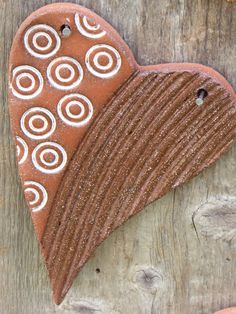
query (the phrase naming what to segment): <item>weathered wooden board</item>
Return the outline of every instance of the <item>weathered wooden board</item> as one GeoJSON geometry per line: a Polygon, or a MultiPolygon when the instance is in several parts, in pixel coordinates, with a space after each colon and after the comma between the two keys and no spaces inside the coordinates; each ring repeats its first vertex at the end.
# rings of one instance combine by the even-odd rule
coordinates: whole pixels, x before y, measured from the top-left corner
{"type": "MultiPolygon", "coordinates": [[[[115,314],[209,314],[226,306],[236,306],[236,146],[225,156],[212,167],[187,184],[154,203],[119,229],[99,247],[95,255],[81,272],[67,297],[61,306],[57,307],[52,304],[49,282],[20,186],[16,169],[15,154],[11,138],[7,100],[7,67],[10,48],[14,34],[24,18],[37,8],[55,1],[31,0],[0,0],[0,89],[0,256],[0,314],[42,314],[46,313],[115,314]]],[[[236,89],[236,5],[222,0],[85,0],[76,2],[94,10],[113,25],[130,46],[140,64],[152,64],[168,62],[199,62],[213,67],[223,74],[236,89]]]]}

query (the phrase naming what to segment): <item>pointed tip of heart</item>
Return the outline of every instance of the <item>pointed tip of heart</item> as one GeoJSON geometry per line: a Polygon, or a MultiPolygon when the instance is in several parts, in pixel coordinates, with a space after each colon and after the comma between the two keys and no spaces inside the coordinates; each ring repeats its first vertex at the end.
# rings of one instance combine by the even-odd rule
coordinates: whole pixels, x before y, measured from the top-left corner
{"type": "Polygon", "coordinates": [[[56,305],[60,305],[63,301],[72,285],[74,281],[75,276],[68,276],[70,275],[65,276],[64,280],[59,279],[54,277],[53,275],[49,273],[49,277],[52,289],[52,296],[53,300],[56,305]]]}
{"type": "Polygon", "coordinates": [[[65,289],[58,289],[58,287],[53,287],[53,300],[56,305],[60,305],[63,301],[70,287],[69,287],[65,289]]]}
{"type": "Polygon", "coordinates": [[[64,299],[65,296],[63,296],[59,294],[53,292],[53,300],[56,305],[60,305],[64,299]]]}
{"type": "Polygon", "coordinates": [[[53,300],[56,305],[60,305],[62,303],[63,299],[62,297],[58,296],[53,293],[53,300]]]}

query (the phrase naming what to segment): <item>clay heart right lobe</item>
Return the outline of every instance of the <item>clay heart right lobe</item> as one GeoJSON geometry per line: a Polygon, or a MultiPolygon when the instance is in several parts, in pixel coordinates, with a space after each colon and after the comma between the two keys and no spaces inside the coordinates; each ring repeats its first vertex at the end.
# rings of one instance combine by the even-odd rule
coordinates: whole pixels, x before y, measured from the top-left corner
{"type": "Polygon", "coordinates": [[[101,242],[115,229],[154,200],[159,198],[172,189],[194,177],[220,157],[231,145],[236,136],[236,107],[235,94],[222,82],[211,76],[211,72],[197,71],[198,67],[180,65],[176,67],[167,66],[160,71],[160,68],[139,68],[123,85],[97,116],[80,144],[69,165],[54,202],[42,240],[42,246],[53,288],[55,302],[60,303],[70,287],[78,272],[101,242]],[[198,107],[195,103],[197,91],[203,87],[208,93],[203,106],[198,107]]]}

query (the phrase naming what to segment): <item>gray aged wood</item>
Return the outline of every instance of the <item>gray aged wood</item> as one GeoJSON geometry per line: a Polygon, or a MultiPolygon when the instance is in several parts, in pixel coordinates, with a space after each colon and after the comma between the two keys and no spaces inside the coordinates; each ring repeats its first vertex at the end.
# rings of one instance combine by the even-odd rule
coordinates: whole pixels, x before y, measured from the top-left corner
{"type": "MultiPolygon", "coordinates": [[[[0,84],[1,88],[0,127],[0,314],[40,314],[44,313],[117,314],[209,314],[224,307],[236,305],[236,198],[236,146],[225,156],[212,167],[187,184],[154,203],[119,229],[99,247],[95,255],[81,272],[63,304],[59,308],[52,304],[49,282],[20,186],[16,168],[15,155],[11,137],[7,100],[7,67],[10,48],[13,37],[19,25],[34,10],[53,1],[33,0],[0,0],[0,84]]],[[[236,87],[236,5],[221,0],[85,0],[77,2],[94,10],[113,25],[130,46],[140,64],[148,64],[189,61],[202,63],[213,67],[219,71],[236,87]]]]}

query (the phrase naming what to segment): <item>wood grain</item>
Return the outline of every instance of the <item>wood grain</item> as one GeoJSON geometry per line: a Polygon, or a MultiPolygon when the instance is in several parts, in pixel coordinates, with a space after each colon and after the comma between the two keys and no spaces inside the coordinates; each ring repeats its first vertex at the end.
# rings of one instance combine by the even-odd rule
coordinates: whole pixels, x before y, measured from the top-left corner
{"type": "MultiPolygon", "coordinates": [[[[26,16],[39,7],[53,1],[34,0],[26,2],[22,0],[0,0],[0,16],[2,23],[0,29],[0,84],[1,88],[0,125],[0,233],[0,313],[9,314],[75,313],[144,314],[148,313],[159,314],[167,313],[174,314],[207,314],[225,307],[236,305],[236,280],[234,275],[236,270],[235,223],[236,172],[235,145],[230,152],[214,165],[189,183],[167,195],[130,220],[101,245],[94,256],[81,272],[67,298],[59,308],[52,304],[49,284],[31,221],[24,202],[16,170],[15,156],[10,131],[8,109],[6,98],[7,84],[7,65],[11,43],[16,30],[26,16]]],[[[236,5],[222,0],[209,1],[173,0],[129,0],[125,1],[107,0],[89,0],[76,2],[94,10],[114,26],[130,46],[139,64],[152,64],[168,62],[197,62],[211,66],[220,72],[236,87],[235,67],[236,63],[236,5]]]]}

